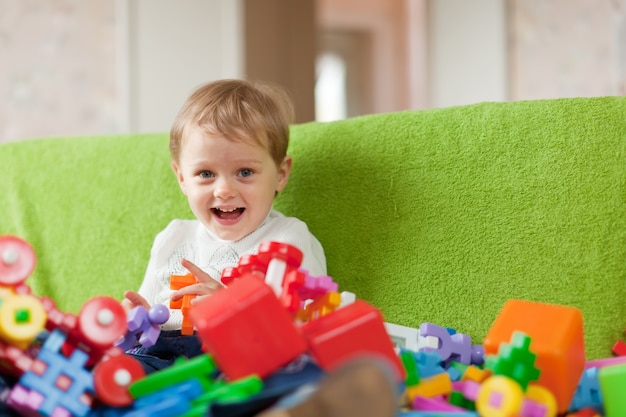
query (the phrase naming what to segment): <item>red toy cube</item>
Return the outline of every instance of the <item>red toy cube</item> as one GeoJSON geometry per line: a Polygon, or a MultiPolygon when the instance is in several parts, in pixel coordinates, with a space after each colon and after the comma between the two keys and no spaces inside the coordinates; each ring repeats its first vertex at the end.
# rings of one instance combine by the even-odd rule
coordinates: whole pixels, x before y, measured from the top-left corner
{"type": "Polygon", "coordinates": [[[393,344],[385,328],[383,318],[379,310],[362,300],[358,300],[353,303],[332,313],[304,324],[301,328],[303,334],[308,344],[310,352],[322,368],[329,371],[334,369],[352,359],[365,356],[376,356],[386,358],[391,365],[395,368],[398,381],[405,380],[405,370],[394,350],[393,344]]]}
{"type": "Polygon", "coordinates": [[[268,376],[281,366],[285,365],[306,351],[306,345],[298,330],[294,325],[289,315],[268,285],[253,275],[248,274],[237,279],[228,287],[217,292],[212,296],[192,306],[190,316],[202,341],[204,350],[213,356],[220,369],[232,380],[255,374],[262,378],[268,376]]]}

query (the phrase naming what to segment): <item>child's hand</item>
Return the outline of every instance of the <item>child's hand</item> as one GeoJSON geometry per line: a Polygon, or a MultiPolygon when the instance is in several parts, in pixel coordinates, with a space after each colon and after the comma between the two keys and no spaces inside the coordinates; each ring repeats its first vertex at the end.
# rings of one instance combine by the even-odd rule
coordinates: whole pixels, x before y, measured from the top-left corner
{"type": "Polygon", "coordinates": [[[143,306],[146,310],[150,310],[150,305],[145,298],[138,293],[134,291],[124,291],[124,300],[120,301],[122,306],[127,313],[134,308],[138,306],[143,306]]]}
{"type": "Polygon", "coordinates": [[[216,281],[212,277],[190,261],[186,259],[182,259],[181,264],[196,278],[197,282],[196,284],[190,285],[183,288],[172,293],[171,298],[172,301],[176,301],[180,299],[185,295],[190,294],[197,296],[191,300],[192,305],[210,296],[224,286],[221,283],[216,281]]]}

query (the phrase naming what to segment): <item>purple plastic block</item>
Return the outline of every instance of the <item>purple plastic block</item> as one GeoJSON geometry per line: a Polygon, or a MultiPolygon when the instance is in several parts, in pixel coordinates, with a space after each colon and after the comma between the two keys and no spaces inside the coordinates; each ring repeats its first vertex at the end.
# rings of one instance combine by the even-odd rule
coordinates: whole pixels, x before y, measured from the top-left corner
{"type": "Polygon", "coordinates": [[[128,329],[124,337],[115,343],[116,346],[125,351],[132,348],[138,342],[145,347],[153,346],[156,342],[160,334],[160,325],[166,322],[169,317],[169,311],[166,306],[158,304],[151,307],[148,312],[143,306],[138,306],[132,309],[127,315],[128,329]]]}
{"type": "Polygon", "coordinates": [[[425,337],[431,336],[436,337],[439,341],[437,349],[427,348],[422,349],[426,351],[437,351],[445,364],[452,360],[468,365],[472,363],[472,352],[473,348],[471,343],[471,339],[468,335],[461,333],[449,334],[448,330],[440,326],[430,323],[421,323],[419,330],[420,336],[425,337]]]}

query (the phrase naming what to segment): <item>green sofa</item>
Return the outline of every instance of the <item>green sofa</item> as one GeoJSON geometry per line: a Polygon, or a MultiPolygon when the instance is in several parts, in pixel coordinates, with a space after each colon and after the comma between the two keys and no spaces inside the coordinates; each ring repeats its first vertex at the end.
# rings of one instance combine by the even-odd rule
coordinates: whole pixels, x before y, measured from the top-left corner
{"type": "MultiPolygon", "coordinates": [[[[479,104],[457,107],[366,116],[336,122],[293,125],[290,152],[294,159],[292,176],[286,191],[276,198],[276,209],[304,220],[326,249],[329,272],[341,289],[352,292],[381,309],[386,321],[414,328],[427,321],[469,334],[479,344],[506,300],[512,297],[579,307],[584,316],[587,359],[607,358],[626,327],[626,97],[602,97],[479,104]]],[[[143,276],[153,238],[172,219],[192,216],[170,170],[166,133],[152,134],[38,139],[0,145],[0,234],[14,234],[31,242],[37,254],[37,268],[27,282],[36,294],[51,296],[62,310],[77,312],[90,297],[107,294],[121,299],[124,290],[137,288],[143,276]]]]}

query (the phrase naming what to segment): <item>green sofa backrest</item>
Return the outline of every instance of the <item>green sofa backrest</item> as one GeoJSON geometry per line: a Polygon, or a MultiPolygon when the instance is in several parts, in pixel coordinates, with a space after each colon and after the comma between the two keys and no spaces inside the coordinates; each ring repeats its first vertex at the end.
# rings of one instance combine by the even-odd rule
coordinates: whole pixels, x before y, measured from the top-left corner
{"type": "MultiPolygon", "coordinates": [[[[583,311],[588,359],[610,356],[611,345],[622,336],[626,318],[626,97],[605,97],[480,104],[458,107],[367,116],[330,123],[312,123],[293,126],[290,152],[295,161],[288,189],[277,198],[276,208],[306,221],[325,247],[330,274],[343,290],[350,291],[380,308],[388,322],[414,327],[428,321],[468,334],[479,344],[507,298],[517,298],[576,306],[583,311]]],[[[61,309],[76,312],[89,297],[106,294],[121,298],[123,290],[137,288],[143,276],[153,238],[172,218],[192,216],[169,168],[166,134],[57,138],[0,145],[0,234],[15,234],[28,240],[37,251],[38,265],[28,282],[35,293],[52,297],[61,309]]]]}

